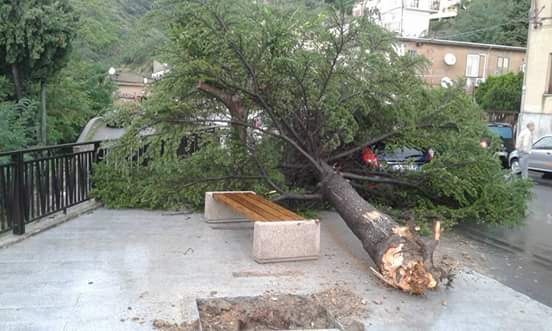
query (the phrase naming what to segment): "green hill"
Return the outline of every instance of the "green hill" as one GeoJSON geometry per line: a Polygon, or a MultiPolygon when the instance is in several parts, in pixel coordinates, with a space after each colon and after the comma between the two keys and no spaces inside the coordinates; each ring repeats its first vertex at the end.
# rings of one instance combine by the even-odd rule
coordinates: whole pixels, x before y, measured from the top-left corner
{"type": "Polygon", "coordinates": [[[146,45],[152,33],[148,32],[148,25],[144,26],[144,17],[152,8],[154,0],[70,0],[80,16],[80,26],[77,38],[74,43],[74,54],[85,60],[98,62],[104,65],[140,65],[144,63],[133,63],[135,60],[139,62],[144,61],[148,54],[143,53],[152,53],[154,48],[151,44],[146,45]]]}

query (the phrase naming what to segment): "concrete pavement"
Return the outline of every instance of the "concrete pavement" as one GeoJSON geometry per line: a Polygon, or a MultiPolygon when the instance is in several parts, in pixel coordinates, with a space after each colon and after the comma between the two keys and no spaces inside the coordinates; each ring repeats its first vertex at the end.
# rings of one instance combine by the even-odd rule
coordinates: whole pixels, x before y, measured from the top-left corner
{"type": "Polygon", "coordinates": [[[410,296],[385,287],[369,271],[371,262],[358,241],[335,213],[324,213],[321,218],[321,258],[315,261],[260,265],[254,262],[251,252],[252,229],[250,225],[207,225],[201,215],[165,215],[160,212],[100,209],[0,251],[0,330],[151,330],[154,319],[178,322],[196,319],[195,298],[249,296],[260,295],[269,291],[297,294],[308,294],[336,287],[349,289],[365,300],[367,311],[360,317],[368,330],[483,330],[530,330],[545,329],[552,325],[552,309],[487,277],[470,271],[459,273],[453,288],[443,288],[421,297],[410,296]]]}

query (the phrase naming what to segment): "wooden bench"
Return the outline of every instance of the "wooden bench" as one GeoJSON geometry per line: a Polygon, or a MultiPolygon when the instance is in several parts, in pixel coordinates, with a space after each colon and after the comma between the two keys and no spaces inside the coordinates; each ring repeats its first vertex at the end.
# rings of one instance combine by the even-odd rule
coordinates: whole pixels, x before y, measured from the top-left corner
{"type": "Polygon", "coordinates": [[[239,221],[254,222],[253,245],[253,254],[256,261],[261,263],[305,260],[318,258],[320,249],[320,225],[318,220],[308,220],[301,216],[250,191],[241,192],[206,192],[205,203],[205,217],[208,223],[233,222],[239,221]]]}

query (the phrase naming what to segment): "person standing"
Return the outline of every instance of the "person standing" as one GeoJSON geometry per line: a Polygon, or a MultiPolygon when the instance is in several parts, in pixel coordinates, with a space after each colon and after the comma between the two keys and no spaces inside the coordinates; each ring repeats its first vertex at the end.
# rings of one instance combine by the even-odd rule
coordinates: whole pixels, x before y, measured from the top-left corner
{"type": "Polygon", "coordinates": [[[519,162],[521,170],[521,174],[523,178],[528,178],[528,169],[529,157],[533,144],[533,133],[535,129],[535,125],[533,122],[529,122],[526,128],[522,130],[517,140],[516,144],[516,148],[519,154],[519,162]]]}

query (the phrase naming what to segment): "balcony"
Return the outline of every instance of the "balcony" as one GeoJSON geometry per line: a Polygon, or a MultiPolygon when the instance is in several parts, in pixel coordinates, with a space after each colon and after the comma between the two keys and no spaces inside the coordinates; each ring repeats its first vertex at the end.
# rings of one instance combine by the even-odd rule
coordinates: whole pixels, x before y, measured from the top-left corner
{"type": "Polygon", "coordinates": [[[425,11],[434,12],[438,12],[440,4],[440,2],[439,1],[431,0],[409,0],[405,1],[405,6],[410,9],[420,10],[425,11]]]}

